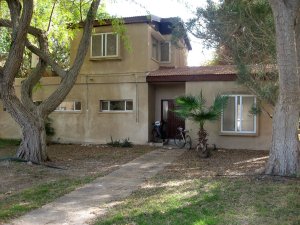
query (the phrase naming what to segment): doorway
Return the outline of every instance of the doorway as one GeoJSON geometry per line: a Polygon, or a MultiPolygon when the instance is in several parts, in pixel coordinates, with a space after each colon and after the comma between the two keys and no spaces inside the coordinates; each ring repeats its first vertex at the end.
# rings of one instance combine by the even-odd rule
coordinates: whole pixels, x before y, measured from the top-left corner
{"type": "Polygon", "coordinates": [[[161,100],[161,121],[164,121],[166,124],[166,134],[168,138],[174,138],[176,134],[177,130],[177,127],[181,126],[184,130],[185,128],[185,121],[179,117],[174,113],[175,107],[176,109],[175,100],[173,99],[168,99],[166,100],[161,100]]]}

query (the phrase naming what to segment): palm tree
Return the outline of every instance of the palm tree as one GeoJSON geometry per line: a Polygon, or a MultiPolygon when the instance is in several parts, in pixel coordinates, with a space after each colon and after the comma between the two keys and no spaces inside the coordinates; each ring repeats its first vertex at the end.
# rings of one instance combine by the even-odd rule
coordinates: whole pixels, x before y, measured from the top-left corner
{"type": "Polygon", "coordinates": [[[204,127],[205,122],[218,120],[227,102],[228,97],[226,96],[217,95],[212,105],[209,107],[206,106],[206,101],[202,94],[202,90],[199,96],[188,95],[184,96],[180,96],[176,98],[175,102],[178,107],[175,112],[178,116],[185,119],[189,119],[199,123],[198,140],[197,151],[201,157],[209,157],[209,151],[207,148],[207,136],[208,134],[204,127]]]}

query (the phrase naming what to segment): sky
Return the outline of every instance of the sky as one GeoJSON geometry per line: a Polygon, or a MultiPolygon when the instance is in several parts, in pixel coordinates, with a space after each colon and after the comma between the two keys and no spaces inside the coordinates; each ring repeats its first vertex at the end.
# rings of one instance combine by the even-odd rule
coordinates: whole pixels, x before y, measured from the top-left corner
{"type": "MultiPolygon", "coordinates": [[[[117,16],[127,17],[152,14],[161,17],[180,17],[184,21],[186,21],[193,16],[193,11],[197,7],[205,6],[206,0],[106,0],[106,8],[109,14],[117,16]]],[[[212,58],[213,54],[213,50],[207,50],[203,45],[201,40],[197,39],[190,34],[188,34],[189,38],[191,42],[192,48],[188,55],[188,66],[198,66],[203,65],[212,58]]]]}

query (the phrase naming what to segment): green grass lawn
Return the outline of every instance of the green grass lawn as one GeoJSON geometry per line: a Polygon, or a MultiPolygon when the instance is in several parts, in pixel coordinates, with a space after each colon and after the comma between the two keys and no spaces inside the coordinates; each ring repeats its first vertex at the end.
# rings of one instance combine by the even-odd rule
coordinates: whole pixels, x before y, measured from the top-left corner
{"type": "Polygon", "coordinates": [[[218,179],[214,178],[206,178],[204,179],[196,179],[166,182],[164,186],[153,186],[145,187],[135,193],[118,206],[105,218],[95,223],[98,225],[122,224],[155,225],[165,224],[180,225],[211,225],[215,224],[226,225],[240,224],[265,225],[293,225],[300,224],[300,189],[299,182],[290,181],[284,182],[276,182],[269,180],[250,180],[243,178],[222,178],[218,179]]]}
{"type": "MultiPolygon", "coordinates": [[[[300,180],[296,178],[289,179],[285,178],[254,175],[236,176],[208,176],[203,174],[211,168],[219,168],[221,163],[212,163],[214,159],[199,160],[191,153],[187,153],[176,162],[175,164],[148,181],[142,188],[136,191],[129,197],[120,202],[118,205],[112,208],[109,214],[95,222],[96,225],[123,225],[127,224],[146,225],[163,225],[167,224],[174,225],[252,225],[300,225],[300,180]],[[203,169],[205,163],[211,166],[203,169]]],[[[242,161],[238,158],[232,164],[242,161]]],[[[242,172],[240,168],[236,168],[237,172],[242,172]]],[[[250,166],[249,162],[245,167],[250,166]]],[[[231,167],[231,172],[235,169],[231,167]]],[[[220,152],[215,154],[224,154],[220,152]]]]}
{"type": "Polygon", "coordinates": [[[81,179],[63,179],[52,182],[47,183],[29,188],[5,198],[0,201],[0,221],[6,221],[9,219],[20,216],[29,211],[40,207],[45,204],[50,202],[63,195],[75,190],[75,188],[92,181],[94,179],[90,177],[86,177],[81,179]]]}

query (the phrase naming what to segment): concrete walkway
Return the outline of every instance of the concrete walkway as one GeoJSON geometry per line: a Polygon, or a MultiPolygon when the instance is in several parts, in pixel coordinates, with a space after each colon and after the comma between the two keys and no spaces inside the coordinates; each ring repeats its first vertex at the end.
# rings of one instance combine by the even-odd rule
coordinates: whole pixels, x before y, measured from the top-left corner
{"type": "Polygon", "coordinates": [[[174,149],[158,149],[142,156],[124,165],[119,169],[111,173],[104,177],[96,179],[95,181],[80,188],[56,200],[55,201],[29,213],[9,223],[15,225],[44,225],[48,224],[55,225],[82,225],[87,224],[97,217],[105,214],[108,210],[108,206],[104,206],[108,203],[112,204],[130,195],[133,191],[138,189],[141,184],[147,179],[153,176],[171,163],[184,152],[184,150],[174,149]]]}

